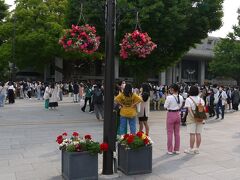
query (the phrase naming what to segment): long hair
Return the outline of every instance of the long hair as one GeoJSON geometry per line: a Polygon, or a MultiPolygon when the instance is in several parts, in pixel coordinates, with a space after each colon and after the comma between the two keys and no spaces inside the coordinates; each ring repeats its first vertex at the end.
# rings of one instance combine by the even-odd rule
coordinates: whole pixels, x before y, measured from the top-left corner
{"type": "Polygon", "coordinates": [[[150,88],[148,84],[144,83],[141,85],[142,91],[142,95],[141,95],[144,102],[146,102],[148,99],[150,95],[150,88]]]}
{"type": "Polygon", "coordinates": [[[54,89],[55,88],[55,84],[53,83],[52,82],[50,88],[54,89]]]}
{"type": "Polygon", "coordinates": [[[132,96],[133,92],[132,94],[132,85],[128,83],[127,83],[123,91],[123,94],[127,97],[128,97],[132,96]]]}
{"type": "Polygon", "coordinates": [[[172,88],[174,92],[178,93],[177,99],[177,103],[180,104],[180,97],[179,96],[180,88],[177,84],[173,84],[169,87],[172,88]]]}

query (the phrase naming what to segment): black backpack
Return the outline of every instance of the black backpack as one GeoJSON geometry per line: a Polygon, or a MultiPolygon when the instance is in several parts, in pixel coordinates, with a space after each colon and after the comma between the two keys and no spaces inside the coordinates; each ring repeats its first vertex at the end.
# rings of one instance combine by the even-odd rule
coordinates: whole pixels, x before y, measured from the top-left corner
{"type": "Polygon", "coordinates": [[[103,93],[101,89],[98,89],[94,91],[94,100],[95,104],[102,104],[103,102],[103,93]]]}

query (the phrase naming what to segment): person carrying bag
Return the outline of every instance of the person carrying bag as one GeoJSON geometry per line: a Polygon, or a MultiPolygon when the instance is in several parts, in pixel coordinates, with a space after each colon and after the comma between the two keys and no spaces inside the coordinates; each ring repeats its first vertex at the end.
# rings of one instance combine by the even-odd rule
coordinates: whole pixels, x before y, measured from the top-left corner
{"type": "Polygon", "coordinates": [[[192,97],[188,97],[191,99],[195,106],[196,107],[194,113],[193,111],[194,118],[197,123],[203,123],[204,120],[207,119],[207,116],[205,112],[205,108],[203,104],[201,102],[201,98],[198,104],[194,101],[192,97]]]}
{"type": "Polygon", "coordinates": [[[203,99],[199,97],[199,90],[197,86],[191,86],[191,87],[188,93],[189,93],[189,97],[186,100],[185,104],[185,108],[187,108],[189,113],[188,112],[187,121],[187,130],[190,135],[190,147],[184,151],[185,153],[190,154],[199,154],[199,149],[201,142],[201,135],[203,127],[203,120],[207,118],[206,115],[204,108],[205,104],[203,99]],[[194,146],[194,145],[196,145],[195,149],[194,146]]]}
{"type": "Polygon", "coordinates": [[[44,98],[45,102],[45,109],[48,109],[49,107],[49,101],[51,94],[50,95],[50,90],[47,84],[46,86],[43,98],[44,98]]]}

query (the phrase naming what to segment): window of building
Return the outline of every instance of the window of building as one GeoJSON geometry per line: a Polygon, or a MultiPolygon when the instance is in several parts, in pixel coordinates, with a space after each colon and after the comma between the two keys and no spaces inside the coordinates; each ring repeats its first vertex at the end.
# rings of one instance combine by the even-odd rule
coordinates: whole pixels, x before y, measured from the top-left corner
{"type": "Polygon", "coordinates": [[[214,40],[208,40],[207,43],[208,45],[212,45],[213,41],[214,40]]]}

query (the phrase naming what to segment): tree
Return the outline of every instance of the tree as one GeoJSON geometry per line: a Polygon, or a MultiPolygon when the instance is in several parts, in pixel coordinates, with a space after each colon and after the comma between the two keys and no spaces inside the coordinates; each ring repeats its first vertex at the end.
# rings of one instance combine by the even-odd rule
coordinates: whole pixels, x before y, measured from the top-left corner
{"type": "MultiPolygon", "coordinates": [[[[18,67],[22,68],[27,67],[31,67],[36,70],[43,70],[44,65],[52,61],[56,56],[60,56],[63,52],[58,44],[58,40],[62,31],[64,23],[66,0],[50,0],[46,1],[38,0],[17,0],[15,9],[7,20],[0,28],[0,29],[4,29],[6,34],[10,34],[7,41],[1,46],[5,48],[0,48],[0,54],[11,54],[12,50],[12,42],[15,41],[15,63],[18,67]],[[14,27],[16,33],[14,38],[13,33],[14,27]]],[[[7,59],[8,61],[12,61],[11,57],[7,56],[0,56],[0,60],[7,59]]]]}
{"type": "Polygon", "coordinates": [[[8,13],[8,6],[3,2],[5,1],[0,0],[0,45],[7,39],[6,36],[7,35],[2,32],[6,32],[1,28],[3,23],[4,23],[4,19],[7,17],[8,13]]]}
{"type": "Polygon", "coordinates": [[[223,76],[232,78],[237,81],[238,86],[240,86],[240,40],[240,21],[238,25],[233,27],[234,32],[229,34],[226,38],[221,40],[216,46],[214,52],[215,50],[215,56],[213,60],[210,64],[210,69],[215,75],[219,76],[223,76]]]}
{"type": "MultiPolygon", "coordinates": [[[[130,59],[125,61],[120,62],[129,68],[134,76],[144,80],[151,73],[159,72],[178,62],[183,55],[192,47],[203,39],[207,37],[208,32],[218,29],[222,24],[221,19],[223,14],[222,9],[223,0],[153,0],[149,1],[143,0],[137,0],[133,1],[127,0],[117,0],[117,32],[116,36],[117,40],[116,44],[118,48],[116,54],[118,56],[119,44],[125,33],[131,32],[135,29],[136,21],[136,13],[138,10],[142,31],[149,33],[153,40],[158,46],[154,53],[146,59],[130,59]],[[141,73],[144,68],[145,73],[141,73]]],[[[61,57],[65,57],[78,58],[79,53],[68,54],[64,52],[57,42],[63,30],[67,28],[72,24],[77,24],[80,13],[80,4],[83,3],[83,12],[86,22],[96,27],[98,33],[101,37],[101,46],[99,50],[99,54],[104,54],[105,16],[105,0],[48,0],[44,1],[40,0],[17,0],[17,5],[13,14],[4,25],[12,28],[4,28],[11,32],[13,27],[14,17],[16,18],[16,57],[18,66],[22,66],[31,65],[41,67],[44,63],[48,62],[56,56],[61,57]]],[[[11,50],[11,38],[9,38],[3,49],[3,54],[8,54],[11,50]]]]}
{"type": "MultiPolygon", "coordinates": [[[[209,32],[219,29],[222,23],[221,19],[223,15],[222,8],[223,0],[173,0],[153,0],[149,1],[143,0],[137,0],[133,1],[127,0],[117,0],[117,44],[118,46],[125,33],[131,32],[135,29],[136,21],[136,13],[139,12],[140,26],[141,24],[142,31],[149,33],[154,42],[158,44],[158,47],[151,56],[146,59],[135,59],[133,58],[125,61],[121,61],[121,63],[133,70],[132,76],[133,74],[140,79],[145,79],[151,72],[159,72],[176,63],[177,63],[186,52],[197,43],[199,43],[202,39],[206,38],[209,32]],[[145,73],[141,73],[144,68],[145,73]]],[[[81,2],[77,0],[68,0],[68,15],[68,26],[72,23],[77,23],[79,15],[80,3],[83,3],[83,10],[87,23],[94,25],[102,37],[104,34],[104,6],[105,0],[82,0],[81,2]]],[[[116,53],[118,54],[119,46],[116,53]]]]}
{"type": "Polygon", "coordinates": [[[4,42],[6,42],[8,39],[8,33],[6,33],[6,28],[9,28],[9,26],[2,27],[3,23],[4,23],[4,19],[7,17],[8,13],[8,9],[9,7],[3,2],[5,1],[0,0],[0,66],[0,70],[2,73],[0,74],[0,78],[2,78],[7,70],[6,67],[8,67],[8,63],[5,57],[7,57],[11,56],[11,54],[5,53],[1,53],[2,52],[1,50],[4,49],[3,52],[7,52],[4,50],[10,48],[6,46],[3,46],[4,42]],[[4,58],[1,58],[2,57],[4,58]]]}
{"type": "Polygon", "coordinates": [[[1,23],[2,21],[7,15],[8,6],[7,6],[3,0],[0,0],[0,19],[1,23]]]}

